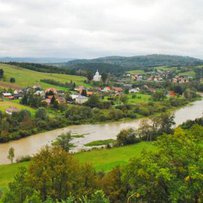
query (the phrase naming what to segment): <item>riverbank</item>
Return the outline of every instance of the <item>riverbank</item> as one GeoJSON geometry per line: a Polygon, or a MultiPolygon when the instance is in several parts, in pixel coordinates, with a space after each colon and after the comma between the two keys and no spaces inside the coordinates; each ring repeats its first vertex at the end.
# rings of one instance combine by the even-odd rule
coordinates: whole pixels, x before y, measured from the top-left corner
{"type": "MultiPolygon", "coordinates": [[[[149,150],[155,150],[156,148],[153,143],[146,142],[142,142],[137,144],[122,147],[107,149],[94,150],[89,152],[82,152],[74,154],[74,155],[81,163],[85,163],[87,162],[93,165],[94,168],[98,171],[102,171],[106,172],[119,165],[121,166],[126,164],[131,158],[139,156],[142,150],[146,149],[149,150]]],[[[28,167],[28,166],[30,162],[25,162],[21,163],[17,163],[6,165],[0,165],[0,192],[2,188],[4,191],[7,187],[9,182],[10,182],[14,179],[13,178],[21,166],[22,167],[28,167]]]]}
{"type": "MultiPolygon", "coordinates": [[[[44,109],[38,113],[38,109],[34,115],[30,116],[30,112],[27,112],[27,117],[22,119],[20,111],[15,117],[9,116],[10,121],[8,125],[7,116],[3,114],[3,121],[2,125],[5,126],[0,136],[0,143],[6,143],[10,141],[18,140],[36,134],[43,133],[61,128],[69,127],[73,125],[98,124],[108,123],[118,121],[126,121],[133,120],[156,115],[169,110],[173,110],[187,105],[189,101],[181,97],[176,98],[172,98],[157,102],[140,103],[120,105],[107,109],[93,109],[86,106],[80,106],[76,107],[71,105],[62,112],[58,113],[54,116],[48,115],[46,109],[44,109]],[[44,117],[39,117],[43,111],[44,117]]],[[[198,97],[193,98],[198,100],[198,97]]]]}
{"type": "MultiPolygon", "coordinates": [[[[0,164],[7,164],[10,162],[7,158],[8,151],[11,146],[15,149],[15,158],[19,158],[26,155],[30,155],[31,156],[39,151],[42,147],[46,145],[50,145],[54,139],[60,135],[66,133],[70,131],[74,134],[84,135],[84,137],[74,138],[73,143],[76,147],[74,150],[74,153],[83,149],[89,149],[83,146],[88,143],[93,141],[100,140],[115,139],[117,134],[123,129],[128,128],[138,128],[140,123],[142,119],[138,119],[136,120],[124,121],[120,121],[108,123],[97,124],[91,125],[93,124],[80,125],[72,126],[43,133],[38,134],[31,136],[15,141],[10,142],[8,143],[0,144],[0,164]]],[[[175,120],[177,126],[188,120],[194,120],[194,119],[202,116],[203,110],[203,99],[199,101],[196,101],[189,105],[175,111],[175,120]]]]}

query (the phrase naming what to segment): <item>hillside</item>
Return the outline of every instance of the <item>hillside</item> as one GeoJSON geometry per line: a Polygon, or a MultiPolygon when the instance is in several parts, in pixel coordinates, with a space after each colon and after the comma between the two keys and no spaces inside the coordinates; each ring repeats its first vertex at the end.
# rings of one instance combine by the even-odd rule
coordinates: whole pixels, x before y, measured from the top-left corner
{"type": "Polygon", "coordinates": [[[40,84],[43,88],[54,87],[58,88],[59,89],[64,89],[64,88],[51,85],[41,82],[40,81],[40,80],[45,79],[50,79],[58,81],[63,83],[67,83],[71,81],[76,83],[78,85],[85,85],[84,83],[85,77],[70,75],[63,74],[49,73],[44,73],[26,69],[22,68],[12,65],[4,64],[0,64],[0,69],[3,69],[4,71],[4,78],[3,82],[0,83],[0,86],[6,87],[7,84],[9,88],[10,86],[10,85],[9,81],[11,77],[14,77],[16,81],[15,84],[15,86],[23,87],[32,86],[38,84],[40,84]]]}
{"type": "Polygon", "coordinates": [[[100,71],[104,70],[103,66],[104,67],[109,69],[109,72],[116,71],[131,70],[136,68],[141,69],[145,69],[150,67],[165,66],[170,66],[168,67],[177,66],[194,66],[201,65],[203,64],[203,60],[198,59],[190,57],[181,56],[165,55],[148,55],[144,56],[140,56],[126,57],[117,56],[103,57],[94,59],[86,60],[88,59],[80,60],[72,60],[62,65],[69,67],[67,68],[85,69],[89,67],[95,67],[94,70],[99,69],[100,71]]]}

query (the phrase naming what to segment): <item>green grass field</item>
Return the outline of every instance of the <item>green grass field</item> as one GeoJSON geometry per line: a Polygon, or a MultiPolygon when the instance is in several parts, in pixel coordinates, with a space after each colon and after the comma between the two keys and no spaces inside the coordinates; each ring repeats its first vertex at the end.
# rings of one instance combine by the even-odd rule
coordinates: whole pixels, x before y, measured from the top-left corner
{"type": "MultiPolygon", "coordinates": [[[[88,152],[84,152],[78,153],[74,155],[81,163],[83,163],[87,162],[93,165],[97,171],[108,171],[115,167],[120,165],[121,166],[126,164],[130,159],[134,157],[139,156],[142,150],[149,150],[154,151],[156,148],[153,143],[142,142],[134,145],[131,145],[117,148],[107,149],[101,149],[95,150],[88,152]]],[[[6,190],[5,189],[7,188],[9,181],[10,183],[13,179],[13,178],[21,166],[22,167],[28,167],[29,163],[30,162],[26,162],[22,163],[7,165],[0,165],[0,189],[6,190]]]]}
{"type": "Polygon", "coordinates": [[[64,83],[72,81],[76,83],[76,85],[84,85],[88,86],[84,83],[84,80],[87,78],[80,76],[69,75],[63,74],[58,74],[46,73],[38,72],[26,69],[25,69],[15,66],[4,64],[0,64],[0,68],[4,70],[5,79],[4,82],[6,82],[10,84],[9,81],[11,77],[14,77],[16,79],[16,83],[15,84],[21,87],[33,86],[34,85],[39,84],[44,88],[52,87],[56,87],[58,89],[62,89],[64,90],[66,88],[47,84],[42,82],[40,82],[40,80],[45,79],[50,79],[64,83]]]}
{"type": "Polygon", "coordinates": [[[190,71],[186,72],[180,73],[177,75],[181,76],[185,76],[188,77],[186,76],[191,77],[195,78],[195,72],[193,71],[190,71]]]}
{"type": "Polygon", "coordinates": [[[127,71],[128,73],[133,74],[145,74],[144,70],[130,70],[132,71],[127,71]]]}
{"type": "Polygon", "coordinates": [[[149,102],[151,97],[151,96],[147,94],[137,93],[130,93],[127,95],[128,99],[127,103],[129,104],[144,103],[149,102]]]}
{"type": "Polygon", "coordinates": [[[30,107],[22,105],[14,101],[0,101],[0,110],[4,112],[7,111],[5,110],[11,107],[14,107],[20,110],[24,110],[23,109],[30,111],[32,115],[34,114],[36,110],[30,107]]]}

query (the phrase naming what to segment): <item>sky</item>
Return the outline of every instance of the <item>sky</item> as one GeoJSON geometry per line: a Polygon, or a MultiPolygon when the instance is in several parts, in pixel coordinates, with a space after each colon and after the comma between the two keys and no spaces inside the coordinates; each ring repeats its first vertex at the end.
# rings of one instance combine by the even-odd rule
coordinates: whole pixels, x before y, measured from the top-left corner
{"type": "Polygon", "coordinates": [[[203,0],[0,0],[0,57],[10,56],[11,57],[55,57],[78,58],[96,58],[94,57],[117,55],[128,56],[152,54],[167,54],[191,56],[203,59],[203,0]]]}

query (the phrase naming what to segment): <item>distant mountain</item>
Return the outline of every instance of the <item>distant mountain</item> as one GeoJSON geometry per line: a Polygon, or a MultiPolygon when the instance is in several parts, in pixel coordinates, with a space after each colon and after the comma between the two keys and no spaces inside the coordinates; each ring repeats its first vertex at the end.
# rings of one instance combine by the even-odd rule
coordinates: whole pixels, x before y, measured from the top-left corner
{"type": "Polygon", "coordinates": [[[74,59],[68,58],[60,58],[44,57],[38,57],[40,58],[36,57],[37,58],[33,57],[0,57],[0,62],[12,62],[29,63],[33,63],[46,64],[59,63],[63,63],[67,62],[71,60],[72,60],[74,59]]]}
{"type": "Polygon", "coordinates": [[[170,66],[168,67],[177,66],[192,66],[201,65],[203,64],[203,60],[202,60],[195,58],[184,56],[165,55],[161,55],[155,54],[154,55],[138,56],[127,57],[117,56],[103,57],[94,59],[86,60],[88,59],[80,60],[73,60],[66,63],[67,66],[73,66],[77,67],[78,65],[85,64],[108,64],[115,65],[121,67],[125,69],[142,68],[152,67],[159,66],[170,66]]]}

